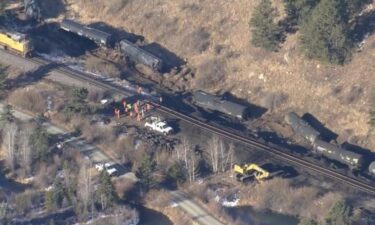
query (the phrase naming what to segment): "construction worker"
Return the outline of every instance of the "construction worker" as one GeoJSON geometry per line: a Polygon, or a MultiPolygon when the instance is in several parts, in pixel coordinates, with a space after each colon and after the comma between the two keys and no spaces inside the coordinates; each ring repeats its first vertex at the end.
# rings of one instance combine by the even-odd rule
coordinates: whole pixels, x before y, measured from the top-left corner
{"type": "Polygon", "coordinates": [[[141,117],[144,118],[145,114],[145,110],[143,106],[141,109],[141,117]]]}
{"type": "Polygon", "coordinates": [[[139,114],[137,114],[137,121],[140,122],[141,120],[141,115],[139,114]]]}
{"type": "Polygon", "coordinates": [[[126,110],[126,106],[127,104],[125,98],[122,102],[122,104],[124,108],[125,112],[126,110]]]}
{"type": "Polygon", "coordinates": [[[132,110],[132,105],[131,104],[127,104],[127,108],[129,112],[130,111],[132,110]]]}
{"type": "Polygon", "coordinates": [[[146,111],[150,111],[151,109],[151,104],[147,103],[146,106],[146,111]]]}
{"type": "Polygon", "coordinates": [[[139,112],[138,104],[136,102],[134,105],[134,110],[137,115],[139,112]]]}
{"type": "Polygon", "coordinates": [[[115,114],[118,120],[120,117],[120,110],[117,108],[115,108],[115,114]]]}
{"type": "Polygon", "coordinates": [[[141,88],[143,87],[138,87],[138,94],[142,94],[143,89],[141,88]]]}

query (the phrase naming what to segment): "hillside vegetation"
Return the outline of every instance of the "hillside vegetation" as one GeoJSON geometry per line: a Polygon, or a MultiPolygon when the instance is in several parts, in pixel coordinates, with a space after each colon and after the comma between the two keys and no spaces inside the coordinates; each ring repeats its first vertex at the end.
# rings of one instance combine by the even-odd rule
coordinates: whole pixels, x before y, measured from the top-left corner
{"type": "MultiPolygon", "coordinates": [[[[370,29],[359,50],[355,42],[350,59],[346,64],[337,66],[304,57],[304,49],[300,44],[300,31],[285,33],[285,41],[281,42],[277,52],[270,52],[254,46],[251,42],[252,37],[249,21],[260,0],[239,0],[235,1],[215,0],[208,1],[194,0],[185,1],[141,0],[66,0],[68,16],[73,17],[87,23],[103,22],[109,25],[144,37],[147,43],[156,43],[188,62],[189,66],[196,70],[194,89],[207,89],[214,92],[223,90],[230,91],[237,96],[246,99],[255,104],[271,109],[269,112],[279,117],[287,111],[295,110],[301,113],[309,112],[330,129],[338,133],[343,140],[349,139],[354,142],[368,147],[372,146],[369,130],[368,106],[375,67],[373,62],[375,58],[375,38],[370,29]]],[[[371,2],[353,19],[360,20],[362,24],[372,21],[375,13],[373,7],[375,3],[371,2]]],[[[275,9],[276,20],[281,21],[287,17],[282,0],[273,0],[272,5],[275,9]]],[[[319,58],[312,52],[311,58],[319,58]]],[[[300,13],[304,13],[303,9],[298,9],[300,13]]],[[[307,34],[315,31],[307,30],[307,34]]]]}

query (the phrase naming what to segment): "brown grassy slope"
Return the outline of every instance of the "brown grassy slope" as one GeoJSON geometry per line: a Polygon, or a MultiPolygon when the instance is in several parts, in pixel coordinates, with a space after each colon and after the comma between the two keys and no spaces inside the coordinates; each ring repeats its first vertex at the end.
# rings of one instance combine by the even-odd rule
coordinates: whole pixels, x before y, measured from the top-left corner
{"type": "MultiPolygon", "coordinates": [[[[276,106],[272,112],[279,115],[288,110],[296,110],[302,113],[309,112],[315,116],[329,128],[346,138],[360,139],[359,145],[372,146],[368,137],[369,130],[367,114],[371,82],[375,73],[375,39],[374,34],[367,39],[363,51],[355,54],[354,60],[346,66],[326,66],[313,61],[306,60],[299,54],[297,46],[298,34],[288,36],[279,53],[267,53],[255,48],[249,44],[250,34],[248,23],[252,10],[259,1],[249,0],[238,0],[234,1],[218,0],[203,1],[199,0],[175,0],[171,1],[157,0],[67,0],[69,13],[84,22],[90,22],[103,21],[115,27],[122,28],[130,32],[144,36],[148,42],[157,42],[182,58],[186,58],[191,66],[197,69],[197,81],[201,80],[200,76],[215,73],[219,70],[224,72],[214,85],[207,87],[213,91],[225,89],[258,105],[271,106],[276,106]],[[272,103],[272,96],[279,96],[284,95],[283,100],[276,104],[272,103]],[[221,65],[215,69],[209,70],[216,64],[221,65]]],[[[282,15],[281,0],[274,0],[275,4],[279,6],[282,15]]],[[[196,82],[196,88],[200,88],[201,82],[196,82]]]]}

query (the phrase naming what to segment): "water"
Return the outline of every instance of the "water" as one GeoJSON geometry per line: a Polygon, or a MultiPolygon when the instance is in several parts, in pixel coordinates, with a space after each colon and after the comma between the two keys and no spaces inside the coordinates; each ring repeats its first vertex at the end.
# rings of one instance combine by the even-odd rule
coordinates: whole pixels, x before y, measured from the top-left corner
{"type": "Polygon", "coordinates": [[[173,224],[168,218],[168,217],[161,213],[157,211],[153,210],[143,207],[139,207],[138,209],[140,216],[140,221],[138,225],[173,225],[173,224]]]}
{"type": "Polygon", "coordinates": [[[247,206],[240,206],[242,207],[228,208],[226,209],[229,215],[235,220],[239,219],[244,225],[296,225],[300,222],[299,221],[298,219],[292,216],[289,216],[273,212],[265,211],[257,211],[252,208],[253,207],[247,206]]]}

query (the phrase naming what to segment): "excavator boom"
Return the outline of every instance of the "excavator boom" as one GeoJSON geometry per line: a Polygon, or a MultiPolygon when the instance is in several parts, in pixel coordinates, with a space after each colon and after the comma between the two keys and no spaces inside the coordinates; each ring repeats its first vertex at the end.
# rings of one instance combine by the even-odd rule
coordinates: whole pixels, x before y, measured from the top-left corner
{"type": "Polygon", "coordinates": [[[270,173],[256,164],[246,164],[242,166],[238,165],[234,165],[234,172],[236,175],[237,179],[238,179],[242,181],[248,178],[252,177],[259,181],[270,177],[270,173]]]}

